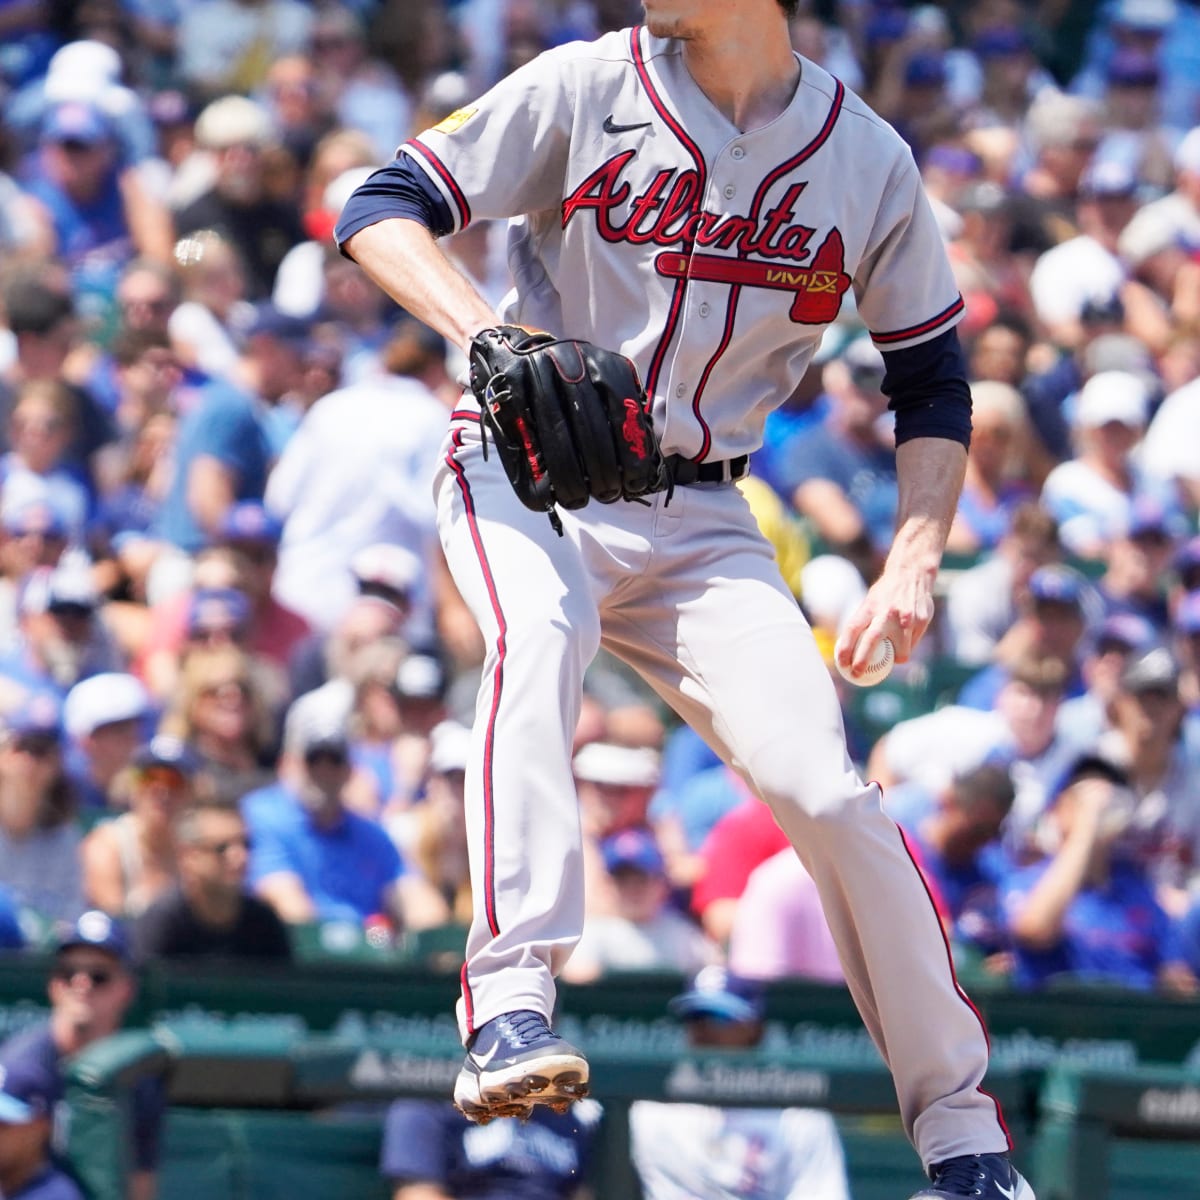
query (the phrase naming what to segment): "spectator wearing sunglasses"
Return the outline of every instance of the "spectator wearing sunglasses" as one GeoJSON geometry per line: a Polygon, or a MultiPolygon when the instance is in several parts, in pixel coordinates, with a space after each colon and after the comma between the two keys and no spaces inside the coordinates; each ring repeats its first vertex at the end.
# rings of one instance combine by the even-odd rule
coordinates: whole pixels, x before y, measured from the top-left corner
{"type": "Polygon", "coordinates": [[[180,813],[173,822],[178,872],[178,882],[144,911],[134,924],[134,938],[140,958],[247,958],[286,961],[292,957],[286,927],[269,904],[245,891],[251,844],[244,819],[237,809],[213,800],[198,800],[180,813]]]}
{"type": "MultiPolygon", "coordinates": [[[[125,929],[105,913],[89,909],[66,927],[56,943],[48,984],[50,1015],[47,1021],[22,1030],[0,1047],[0,1068],[6,1078],[39,1076],[56,1083],[59,1090],[51,1098],[60,1099],[68,1062],[87,1047],[119,1030],[138,992],[134,961],[125,929]]],[[[167,1099],[161,1077],[149,1075],[134,1085],[131,1104],[129,1160],[132,1166],[127,1200],[151,1200],[155,1193],[161,1125],[167,1099]]]]}
{"type": "Polygon", "coordinates": [[[176,817],[192,799],[194,779],[201,763],[179,739],[160,734],[136,751],[122,790],[126,790],[127,810],[95,827],[84,839],[81,849],[87,903],[114,916],[133,917],[173,886],[179,875],[173,828],[176,817]]]}
{"type": "Polygon", "coordinates": [[[0,877],[11,891],[17,905],[49,920],[74,920],[84,908],[79,857],[79,833],[72,819],[76,809],[74,793],[64,771],[61,752],[60,704],[53,695],[41,692],[24,702],[20,708],[6,716],[0,738],[0,877]]]}
{"type": "Polygon", "coordinates": [[[403,925],[402,885],[406,867],[396,847],[382,826],[347,807],[347,792],[353,773],[350,757],[348,720],[344,710],[327,711],[321,704],[295,706],[286,728],[278,782],[244,797],[242,807],[254,846],[250,857],[250,877],[255,893],[268,902],[285,922],[303,924],[328,921],[364,922],[367,917],[382,916],[397,927],[403,925]]]}

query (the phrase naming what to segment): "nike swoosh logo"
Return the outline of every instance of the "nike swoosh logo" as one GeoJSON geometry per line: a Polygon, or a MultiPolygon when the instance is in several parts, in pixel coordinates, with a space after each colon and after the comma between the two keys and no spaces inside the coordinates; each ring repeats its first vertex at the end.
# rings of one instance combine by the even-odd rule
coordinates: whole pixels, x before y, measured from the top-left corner
{"type": "Polygon", "coordinates": [[[603,129],[606,134],[617,134],[650,127],[653,122],[646,122],[631,124],[615,124],[611,113],[605,119],[603,123],[603,129]]]}
{"type": "Polygon", "coordinates": [[[1003,1185],[997,1182],[996,1185],[998,1191],[1009,1200],[1014,1200],[1016,1192],[1015,1186],[1011,1188],[1003,1186],[1003,1185]]]}

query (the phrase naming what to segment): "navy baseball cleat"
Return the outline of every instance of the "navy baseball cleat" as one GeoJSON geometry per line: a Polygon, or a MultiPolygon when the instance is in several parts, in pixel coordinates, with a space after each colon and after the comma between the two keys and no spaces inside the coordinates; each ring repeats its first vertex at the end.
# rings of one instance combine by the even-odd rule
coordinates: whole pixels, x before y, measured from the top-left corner
{"type": "Polygon", "coordinates": [[[932,1184],[914,1195],[910,1200],[958,1200],[964,1196],[981,1200],[1036,1200],[1032,1187],[1015,1169],[1005,1154],[990,1154],[958,1156],[931,1166],[928,1171],[932,1184]]]}
{"type": "Polygon", "coordinates": [[[540,1014],[521,1009],[492,1019],[479,1029],[468,1044],[468,1052],[454,1088],[454,1103],[467,1118],[482,1125],[499,1116],[527,1117],[535,1104],[544,1104],[561,1113],[588,1094],[589,1067],[581,1052],[554,1034],[540,1014]]]}

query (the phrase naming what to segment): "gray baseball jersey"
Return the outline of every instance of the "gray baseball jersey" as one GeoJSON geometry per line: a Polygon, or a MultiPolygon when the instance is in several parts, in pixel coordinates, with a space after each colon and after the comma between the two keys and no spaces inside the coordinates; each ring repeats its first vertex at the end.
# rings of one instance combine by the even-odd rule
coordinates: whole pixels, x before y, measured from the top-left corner
{"type": "Polygon", "coordinates": [[[508,257],[517,288],[501,308],[505,320],[616,348],[634,360],[654,401],[654,418],[664,450],[703,460],[731,458],[758,448],[766,414],[790,395],[850,287],[876,343],[887,350],[916,344],[956,324],[963,307],[912,154],[894,130],[823,69],[805,59],[797,95],[787,110],[767,126],[743,134],[734,129],[697,88],[681,61],[680,42],[653,39],[642,29],[560,47],[508,77],[487,95],[402,147],[437,184],[459,228],[472,219],[514,217],[508,257]]]}
{"type": "MultiPolygon", "coordinates": [[[[852,994],[895,1076],[904,1124],[926,1163],[1009,1146],[999,1109],[980,1087],[987,1064],[986,1034],[955,979],[939,921],[899,830],[883,812],[878,786],[860,780],[847,756],[838,700],[819,650],[740,491],[726,481],[681,486],[644,504],[618,503],[562,512],[563,537],[517,500],[495,456],[485,459],[477,402],[468,396],[450,424],[435,483],[440,537],[456,583],[480,626],[486,648],[467,775],[466,808],[474,903],[458,1014],[464,1039],[500,1014],[523,1009],[553,1013],[556,976],[579,939],[583,923],[583,858],[570,755],[585,670],[601,644],[626,661],[729,762],[767,803],[816,882],[852,994]]],[[[664,449],[705,462],[729,459],[757,448],[766,414],[789,396],[850,288],[878,346],[903,348],[939,334],[959,319],[961,303],[911,156],[897,135],[833,78],[808,60],[789,107],[765,127],[742,133],[724,118],[690,79],[678,46],[638,28],[549,52],[402,149],[438,188],[458,228],[477,218],[512,218],[509,254],[516,288],[501,309],[507,320],[622,350],[636,362],[651,397],[664,449]]]]}

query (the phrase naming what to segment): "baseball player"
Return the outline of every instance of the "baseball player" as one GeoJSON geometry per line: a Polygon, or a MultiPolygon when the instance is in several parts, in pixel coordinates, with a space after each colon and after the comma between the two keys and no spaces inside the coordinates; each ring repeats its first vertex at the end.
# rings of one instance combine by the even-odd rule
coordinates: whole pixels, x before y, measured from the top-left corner
{"type": "MultiPolygon", "coordinates": [[[[1009,1163],[1010,1141],[998,1105],[980,1088],[987,1064],[987,1033],[956,981],[937,916],[897,826],[882,812],[879,788],[858,778],[847,755],[837,698],[818,649],[734,480],[744,475],[768,411],[788,397],[849,290],[887,363],[886,391],[896,413],[899,501],[896,536],[882,572],[848,622],[841,662],[860,673],[883,636],[905,662],[932,618],[932,589],[963,478],[971,406],[955,325],[963,310],[911,154],[896,133],[822,68],[792,52],[787,31],[796,0],[645,0],[646,24],[549,51],[411,142],[355,192],[338,223],[338,244],[406,309],[467,350],[474,382],[451,421],[434,484],[446,560],[488,643],[468,769],[467,810],[475,909],[457,1009],[467,1053],[454,1099],[475,1120],[567,1103],[587,1090],[587,1059],[550,1029],[556,976],[579,937],[584,913],[579,823],[569,756],[585,669],[601,644],[620,656],[715,747],[771,808],[817,884],[854,999],[895,1077],[903,1120],[932,1180],[920,1199],[1033,1200],[1033,1191],[1009,1163]],[[643,380],[670,485],[637,497],[531,512],[547,481],[543,445],[523,418],[497,438],[498,414],[514,396],[512,362],[531,364],[526,391],[550,377],[583,404],[584,379],[613,379],[627,357],[643,380]],[[442,255],[435,240],[481,218],[510,218],[509,257],[516,286],[496,314],[442,255]]],[[[629,437],[643,454],[639,401],[627,393],[629,437]]]]}

